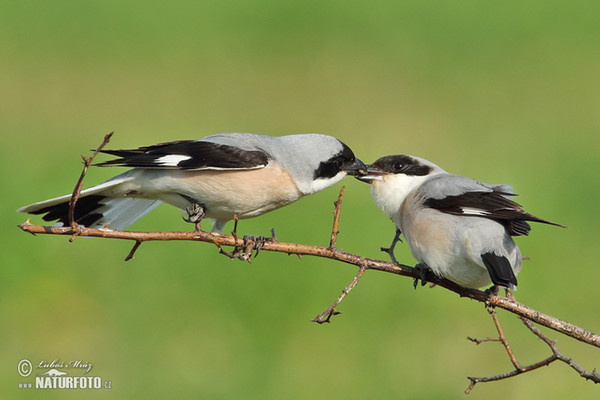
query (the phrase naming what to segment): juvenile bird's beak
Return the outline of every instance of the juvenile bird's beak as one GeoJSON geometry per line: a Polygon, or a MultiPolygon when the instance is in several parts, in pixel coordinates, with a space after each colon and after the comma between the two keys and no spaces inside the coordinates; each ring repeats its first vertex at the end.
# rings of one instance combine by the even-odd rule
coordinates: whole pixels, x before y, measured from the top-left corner
{"type": "Polygon", "coordinates": [[[383,176],[388,174],[388,173],[370,166],[366,166],[366,173],[362,175],[358,176],[355,176],[355,178],[361,181],[368,183],[370,183],[375,180],[381,180],[383,176]]]}
{"type": "Polygon", "coordinates": [[[355,158],[355,162],[343,168],[350,175],[358,178],[359,177],[367,174],[367,166],[360,160],[355,158]]]}

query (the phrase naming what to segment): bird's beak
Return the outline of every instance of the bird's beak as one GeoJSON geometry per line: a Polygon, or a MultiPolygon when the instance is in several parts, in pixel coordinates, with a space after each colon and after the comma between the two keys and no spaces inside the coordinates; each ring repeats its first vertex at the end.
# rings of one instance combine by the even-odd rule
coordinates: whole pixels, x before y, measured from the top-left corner
{"type": "Polygon", "coordinates": [[[367,166],[360,160],[355,158],[355,162],[345,167],[344,168],[344,169],[348,174],[358,178],[359,177],[367,174],[367,166]]]}
{"type": "Polygon", "coordinates": [[[370,166],[366,166],[366,173],[362,175],[358,176],[355,176],[355,178],[363,182],[370,183],[376,180],[380,180],[384,178],[382,177],[386,175],[389,174],[385,172],[376,168],[374,168],[370,166]]]}

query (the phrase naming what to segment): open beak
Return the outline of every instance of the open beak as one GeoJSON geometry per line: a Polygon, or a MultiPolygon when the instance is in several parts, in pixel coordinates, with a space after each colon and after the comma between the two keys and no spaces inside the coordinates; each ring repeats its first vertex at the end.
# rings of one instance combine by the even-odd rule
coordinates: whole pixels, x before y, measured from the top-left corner
{"type": "Polygon", "coordinates": [[[359,177],[367,174],[367,166],[360,160],[356,158],[354,163],[351,164],[345,167],[344,169],[348,174],[357,178],[359,177]]]}
{"type": "Polygon", "coordinates": [[[389,173],[387,173],[381,170],[374,168],[370,166],[366,166],[366,174],[361,175],[359,176],[355,176],[355,178],[359,180],[367,183],[371,183],[371,182],[376,180],[380,180],[389,173]]]}

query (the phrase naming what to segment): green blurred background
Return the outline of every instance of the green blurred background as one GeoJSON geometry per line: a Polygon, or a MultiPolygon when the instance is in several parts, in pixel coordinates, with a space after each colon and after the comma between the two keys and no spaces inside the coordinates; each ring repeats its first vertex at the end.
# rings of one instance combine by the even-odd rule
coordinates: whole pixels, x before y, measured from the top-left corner
{"type": "MultiPolygon", "coordinates": [[[[369,271],[338,309],[344,313],[322,327],[309,321],[331,304],[357,271],[352,266],[325,260],[263,252],[251,265],[222,257],[211,245],[177,242],[144,244],[130,263],[122,261],[132,245],[128,242],[29,236],[15,228],[27,218],[14,212],[20,206],[70,192],[80,172],[79,154],[97,146],[106,132],[116,131],[109,147],[117,148],[238,131],[276,135],[312,132],[332,134],[347,143],[366,163],[386,154],[407,153],[429,158],[447,170],[491,183],[512,183],[527,211],[570,227],[535,226],[530,237],[517,239],[528,260],[519,276],[518,300],[540,310],[600,333],[598,282],[598,158],[600,147],[600,5],[596,2],[368,1],[194,1],[149,2],[105,1],[4,1],[0,3],[0,124],[3,140],[0,152],[3,192],[0,285],[0,390],[6,398],[59,397],[262,399],[463,398],[468,376],[492,375],[512,369],[504,351],[498,344],[474,345],[464,338],[494,336],[493,325],[483,306],[438,288],[413,290],[409,279],[369,271]],[[18,389],[17,362],[23,360],[83,360],[95,364],[92,374],[113,381],[111,391],[42,391],[18,389]]],[[[240,224],[240,233],[266,234],[274,226],[279,240],[326,246],[339,184],[288,207],[240,224]]],[[[367,185],[345,178],[346,190],[338,246],[359,255],[387,259],[378,249],[390,242],[395,228],[371,200],[367,185]]],[[[582,379],[564,364],[558,364],[503,382],[477,385],[469,399],[597,398],[600,388],[582,379]]],[[[524,364],[549,356],[549,350],[524,329],[512,314],[499,313],[514,350],[524,364]]],[[[188,230],[178,211],[164,205],[131,227],[135,230],[188,230]]],[[[550,332],[562,351],[589,369],[600,368],[600,350],[550,332]]],[[[87,187],[115,175],[119,169],[92,169],[86,179],[87,187]]],[[[415,264],[405,244],[395,253],[401,262],[415,264]]]]}

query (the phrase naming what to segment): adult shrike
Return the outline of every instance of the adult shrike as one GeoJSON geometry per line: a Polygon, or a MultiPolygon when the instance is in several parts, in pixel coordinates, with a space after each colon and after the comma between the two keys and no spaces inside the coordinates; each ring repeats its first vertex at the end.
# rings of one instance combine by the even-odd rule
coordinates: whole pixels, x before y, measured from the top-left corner
{"type": "MultiPolygon", "coordinates": [[[[105,150],[101,152],[120,157],[97,165],[131,167],[133,168],[98,185],[82,191],[75,209],[75,222],[86,227],[105,227],[115,230],[124,229],[163,202],[195,214],[196,218],[207,217],[215,220],[212,233],[221,233],[225,224],[236,216],[240,219],[255,217],[289,204],[306,195],[312,194],[333,185],[348,174],[366,173],[366,166],[355,157],[350,148],[334,137],[318,134],[301,134],[276,137],[246,133],[224,133],[209,136],[199,140],[183,140],[126,150],[105,150]]],[[[33,214],[45,214],[43,219],[67,225],[70,194],[26,206],[17,211],[33,214]]]]}
{"type": "Polygon", "coordinates": [[[404,236],[412,254],[419,263],[417,267],[432,270],[435,274],[468,288],[478,288],[491,284],[512,288],[517,286],[516,276],[522,268],[522,255],[512,236],[527,235],[531,228],[527,221],[562,226],[534,216],[524,211],[522,207],[509,198],[515,195],[511,186],[486,184],[469,178],[448,173],[433,163],[418,157],[403,155],[393,155],[380,158],[368,167],[366,175],[356,177],[362,181],[370,183],[371,191],[375,201],[388,217],[394,221],[397,231],[390,250],[393,261],[393,250],[401,232],[404,236]]]}

